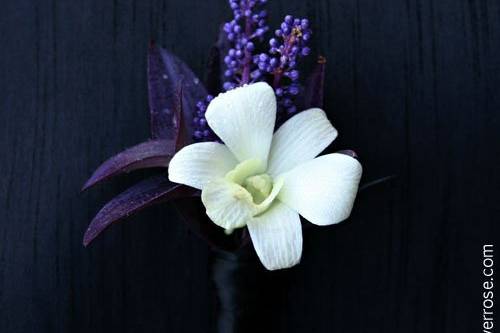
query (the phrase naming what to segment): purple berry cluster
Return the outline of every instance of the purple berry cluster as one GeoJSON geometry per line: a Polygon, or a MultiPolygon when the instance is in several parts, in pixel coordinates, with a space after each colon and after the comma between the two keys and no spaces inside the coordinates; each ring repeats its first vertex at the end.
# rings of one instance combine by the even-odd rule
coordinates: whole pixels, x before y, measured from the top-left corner
{"type": "MultiPolygon", "coordinates": [[[[264,35],[269,29],[266,23],[267,12],[261,8],[268,0],[229,0],[229,4],[233,12],[233,20],[224,24],[223,28],[227,38],[231,45],[224,59],[226,69],[224,73],[225,79],[223,86],[224,90],[227,91],[241,85],[255,82],[261,80],[262,72],[256,66],[253,61],[253,54],[256,42],[262,42],[264,35]]],[[[209,95],[206,100],[198,101],[196,109],[196,116],[193,121],[194,121],[195,130],[193,136],[196,141],[210,141],[216,139],[216,136],[208,126],[205,117],[205,112],[209,102],[214,98],[209,95]]]]}
{"type": "Polygon", "coordinates": [[[238,86],[258,81],[261,77],[262,73],[253,63],[253,53],[255,49],[255,42],[263,40],[264,35],[269,29],[266,23],[267,12],[261,8],[268,0],[229,0],[229,4],[233,12],[234,18],[229,22],[225,23],[224,28],[228,41],[231,43],[231,47],[224,59],[226,70],[224,74],[226,78],[223,87],[226,92],[238,86]]]}
{"type": "MultiPolygon", "coordinates": [[[[254,54],[256,50],[264,40],[264,35],[269,29],[266,23],[267,12],[261,8],[268,0],[229,0],[229,4],[233,12],[233,20],[224,24],[223,28],[230,46],[224,58],[225,67],[223,89],[227,91],[246,84],[261,81],[266,81],[272,84],[278,99],[278,124],[297,112],[297,108],[293,100],[300,94],[299,73],[297,66],[298,59],[310,54],[311,50],[307,45],[312,33],[307,19],[294,18],[290,15],[286,16],[279,29],[275,31],[275,37],[270,39],[268,53],[254,54]]],[[[206,109],[213,97],[208,95],[206,100],[198,101],[196,109],[194,140],[199,141],[208,141],[217,140],[216,136],[207,125],[205,114],[206,109]]]]}
{"type": "Polygon", "coordinates": [[[195,116],[193,117],[194,131],[193,136],[194,140],[199,142],[202,141],[212,141],[216,138],[214,133],[208,126],[205,116],[205,113],[208,105],[214,97],[212,95],[208,95],[205,99],[197,102],[196,107],[195,116]]]}
{"type": "Polygon", "coordinates": [[[300,93],[299,76],[299,72],[297,69],[297,59],[309,55],[311,51],[307,44],[311,37],[311,31],[309,27],[309,21],[306,19],[295,18],[288,14],[284,20],[279,29],[275,31],[276,38],[272,38],[269,42],[269,54],[263,53],[254,57],[254,61],[260,70],[273,75],[273,87],[279,100],[280,110],[284,110],[284,117],[297,113],[297,109],[292,100],[300,93]]]}

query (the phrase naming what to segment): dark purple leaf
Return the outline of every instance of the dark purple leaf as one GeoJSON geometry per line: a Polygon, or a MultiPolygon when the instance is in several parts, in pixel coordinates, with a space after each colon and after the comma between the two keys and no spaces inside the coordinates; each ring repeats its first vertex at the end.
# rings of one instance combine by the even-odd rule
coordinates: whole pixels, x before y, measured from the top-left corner
{"type": "Polygon", "coordinates": [[[199,79],[185,63],[168,51],[152,44],[149,51],[148,71],[149,81],[149,96],[151,112],[151,130],[153,138],[166,138],[173,139],[177,137],[178,119],[175,119],[176,93],[179,82],[182,82],[183,94],[183,111],[188,137],[192,138],[193,130],[192,120],[195,114],[196,103],[207,96],[206,90],[202,83],[199,79]]]}
{"type": "Polygon", "coordinates": [[[389,175],[391,176],[386,176],[360,185],[358,192],[361,192],[376,185],[378,185],[392,180],[398,177],[396,176],[398,175],[389,175]]]}
{"type": "Polygon", "coordinates": [[[352,150],[341,150],[336,152],[342,154],[347,155],[353,158],[358,159],[358,155],[352,150]]]}
{"type": "Polygon", "coordinates": [[[183,147],[191,142],[191,138],[188,133],[186,126],[184,114],[183,97],[183,89],[182,82],[180,82],[176,90],[176,104],[175,108],[176,112],[176,117],[178,120],[178,127],[175,148],[176,151],[180,150],[183,147]]]}
{"type": "Polygon", "coordinates": [[[82,191],[104,180],[116,175],[132,171],[133,170],[156,167],[167,167],[175,147],[174,141],[166,140],[151,140],[132,147],[110,158],[101,165],[97,169],[83,187],[82,191]]]}
{"type": "Polygon", "coordinates": [[[153,139],[166,139],[175,140],[176,135],[176,131],[173,107],[175,96],[171,80],[164,64],[160,48],[154,45],[151,45],[148,56],[148,81],[149,97],[150,117],[151,135],[153,139]]]}
{"type": "Polygon", "coordinates": [[[326,65],[326,60],[323,56],[319,56],[316,65],[312,72],[306,81],[302,98],[303,99],[302,104],[303,109],[308,109],[314,107],[323,108],[324,102],[324,85],[326,65]]]}
{"type": "Polygon", "coordinates": [[[149,206],[167,201],[175,198],[184,197],[189,197],[195,190],[183,185],[172,183],[164,176],[156,176],[138,183],[116,197],[109,202],[99,211],[90,224],[84,236],[83,243],[85,247],[93,240],[106,228],[112,223],[127,217],[149,206]]]}

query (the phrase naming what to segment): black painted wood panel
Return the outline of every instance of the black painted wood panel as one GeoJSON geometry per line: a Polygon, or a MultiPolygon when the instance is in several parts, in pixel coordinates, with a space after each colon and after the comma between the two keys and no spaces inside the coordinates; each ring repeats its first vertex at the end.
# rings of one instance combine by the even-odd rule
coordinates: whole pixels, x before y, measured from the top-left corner
{"type": "MultiPolygon", "coordinates": [[[[364,182],[395,173],[396,179],[360,193],[351,220],[336,226],[306,230],[302,264],[290,271],[288,295],[275,315],[283,332],[398,332],[417,333],[440,332],[468,333],[481,330],[482,244],[498,242],[500,127],[500,2],[493,0],[317,0],[313,1],[271,0],[268,6],[275,27],[286,13],[310,17],[314,30],[313,49],[328,58],[326,110],[340,134],[333,148],[357,150],[364,167],[364,182]]],[[[146,66],[146,50],[152,38],[182,57],[202,76],[209,48],[216,37],[219,23],[231,17],[226,1],[124,0],[2,0],[0,10],[0,332],[208,332],[214,325],[214,296],[209,278],[209,248],[181,222],[170,205],[157,206],[109,229],[87,250],[80,243],[89,220],[107,200],[145,175],[135,172],[81,195],[79,189],[91,172],[107,157],[148,137],[146,66]]]]}

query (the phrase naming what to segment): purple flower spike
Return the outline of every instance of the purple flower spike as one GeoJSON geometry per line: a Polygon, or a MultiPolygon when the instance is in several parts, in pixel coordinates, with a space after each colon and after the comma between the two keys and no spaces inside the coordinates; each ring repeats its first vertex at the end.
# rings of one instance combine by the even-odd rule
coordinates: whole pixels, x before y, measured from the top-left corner
{"type": "MultiPolygon", "coordinates": [[[[243,85],[260,81],[268,81],[272,84],[278,99],[278,125],[297,112],[297,106],[295,100],[301,93],[299,82],[300,74],[296,67],[299,58],[309,55],[311,51],[307,44],[311,36],[308,20],[287,15],[275,33],[276,37],[269,40],[269,53],[254,54],[258,42],[262,42],[264,34],[269,30],[265,20],[267,12],[261,8],[266,2],[262,0],[229,0],[229,5],[233,12],[233,20],[224,24],[222,29],[228,43],[223,60],[225,67],[223,71],[223,90],[227,91],[243,85]]],[[[200,101],[197,106],[196,114],[193,120],[194,129],[193,135],[194,141],[209,141],[216,140],[216,136],[206,124],[205,111],[209,101],[200,101]]]]}
{"type": "Polygon", "coordinates": [[[262,41],[263,36],[268,30],[265,19],[267,15],[267,11],[259,9],[267,1],[259,0],[229,0],[229,4],[234,16],[233,20],[224,24],[224,29],[227,34],[227,38],[231,41],[232,47],[229,51],[225,59],[225,63],[227,67],[226,74],[226,81],[223,86],[224,90],[230,90],[242,85],[255,82],[261,78],[262,74],[262,69],[255,65],[253,59],[253,53],[256,41],[262,41]]]}
{"type": "Polygon", "coordinates": [[[205,116],[206,108],[207,110],[208,105],[214,97],[212,95],[208,95],[204,100],[199,101],[196,105],[195,117],[193,117],[193,124],[194,130],[193,135],[193,139],[198,142],[209,141],[213,141],[217,139],[216,135],[213,132],[208,126],[205,116]]]}
{"type": "MultiPolygon", "coordinates": [[[[267,12],[259,8],[267,2],[263,0],[229,0],[229,5],[233,12],[233,20],[224,24],[223,29],[229,45],[223,60],[225,66],[224,73],[223,91],[227,91],[242,85],[255,82],[262,80],[263,73],[267,68],[259,68],[255,63],[253,58],[256,42],[262,42],[263,36],[269,29],[266,23],[267,12]]],[[[205,114],[206,108],[213,97],[209,95],[206,100],[202,100],[197,103],[195,117],[193,117],[193,127],[194,125],[193,139],[198,142],[203,141],[212,141],[218,138],[206,124],[205,114]]]]}
{"type": "Polygon", "coordinates": [[[289,116],[294,114],[297,110],[296,106],[293,102],[294,97],[300,93],[300,87],[296,83],[300,78],[299,72],[296,68],[298,59],[310,54],[310,48],[306,46],[309,39],[310,39],[311,33],[308,20],[295,18],[290,15],[286,15],[279,29],[275,31],[276,38],[271,38],[269,42],[269,55],[264,53],[253,59],[259,69],[273,76],[273,86],[278,97],[279,107],[279,114],[280,122],[289,116]]]}

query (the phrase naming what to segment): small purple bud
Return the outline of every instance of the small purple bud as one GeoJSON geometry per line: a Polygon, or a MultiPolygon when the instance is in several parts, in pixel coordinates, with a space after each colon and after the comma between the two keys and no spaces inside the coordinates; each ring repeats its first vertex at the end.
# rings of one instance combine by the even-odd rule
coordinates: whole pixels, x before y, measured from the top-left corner
{"type": "Polygon", "coordinates": [[[256,70],[251,73],[251,78],[255,80],[259,78],[261,78],[259,77],[263,74],[262,73],[260,70],[256,70]]]}
{"type": "Polygon", "coordinates": [[[275,93],[278,97],[281,97],[283,94],[283,89],[281,88],[276,88],[275,93]]]}
{"type": "Polygon", "coordinates": [[[296,113],[297,109],[296,107],[292,105],[293,106],[291,106],[287,109],[287,113],[288,115],[292,115],[292,114],[296,113]]]}
{"type": "Polygon", "coordinates": [[[250,52],[252,52],[254,49],[254,44],[252,42],[248,42],[246,45],[246,50],[250,52]]]}
{"type": "Polygon", "coordinates": [[[259,56],[259,60],[263,62],[266,62],[268,60],[268,56],[264,53],[261,53],[259,56]]]}
{"type": "Polygon", "coordinates": [[[214,99],[214,96],[210,95],[207,95],[206,98],[206,102],[209,103],[214,99]]]}
{"type": "Polygon", "coordinates": [[[293,17],[290,15],[286,15],[284,21],[289,24],[293,22],[293,17]]]}
{"type": "Polygon", "coordinates": [[[307,29],[309,26],[309,21],[306,19],[302,19],[301,21],[301,25],[302,29],[307,29]]]}
{"type": "Polygon", "coordinates": [[[295,95],[294,96],[299,94],[300,90],[298,86],[296,85],[291,85],[288,90],[288,91],[291,95],[295,95]]]}
{"type": "Polygon", "coordinates": [[[194,135],[195,139],[201,139],[203,135],[203,133],[201,131],[197,130],[194,132],[194,135]]]}
{"type": "Polygon", "coordinates": [[[310,48],[308,47],[304,47],[302,50],[302,55],[305,56],[309,55],[310,53],[310,48]]]}
{"type": "Polygon", "coordinates": [[[229,82],[225,82],[223,85],[224,90],[226,90],[227,91],[232,89],[234,85],[233,83],[229,82]]]}
{"type": "Polygon", "coordinates": [[[227,69],[224,73],[225,76],[227,77],[231,77],[233,75],[233,71],[229,69],[227,69]]]}
{"type": "Polygon", "coordinates": [[[288,75],[292,81],[296,81],[299,77],[299,72],[297,70],[294,70],[290,71],[288,75]]]}

